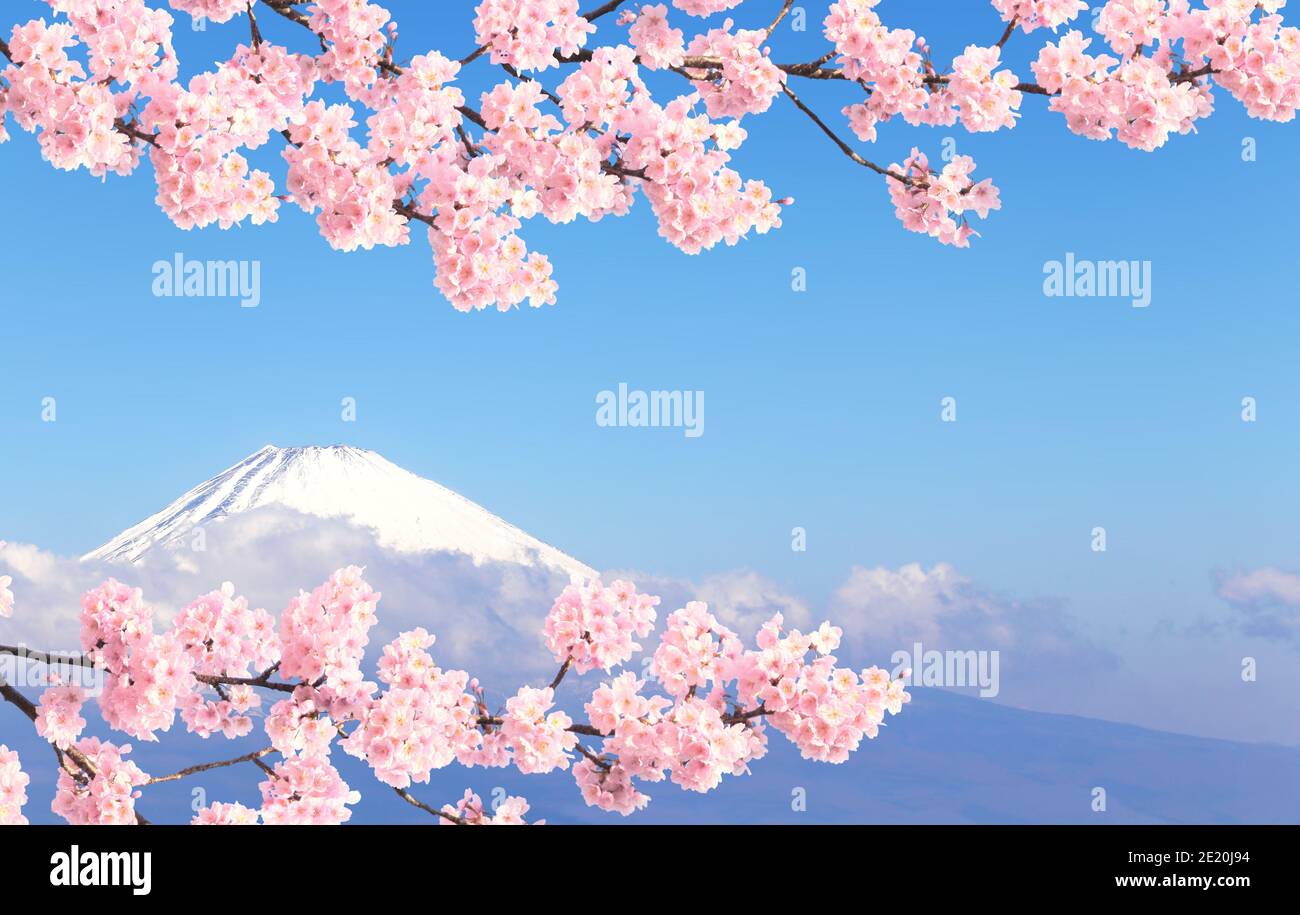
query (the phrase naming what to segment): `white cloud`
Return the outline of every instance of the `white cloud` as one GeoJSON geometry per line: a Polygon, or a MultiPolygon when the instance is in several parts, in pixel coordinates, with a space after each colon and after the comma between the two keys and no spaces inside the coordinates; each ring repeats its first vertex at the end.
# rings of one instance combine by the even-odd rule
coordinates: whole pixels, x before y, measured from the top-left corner
{"type": "Polygon", "coordinates": [[[941,562],[927,570],[915,562],[896,569],[854,567],[848,578],[832,596],[829,617],[844,630],[846,642],[868,645],[874,654],[913,649],[914,642],[938,651],[1000,651],[1005,670],[1046,674],[1057,672],[1064,662],[1076,671],[1083,667],[1113,666],[1115,659],[1083,636],[1058,601],[1047,599],[1022,600],[997,593],[966,578],[950,565],[941,562]]]}
{"type": "Polygon", "coordinates": [[[814,624],[814,613],[803,599],[790,593],[773,581],[752,570],[734,570],[713,575],[694,581],[624,571],[607,575],[606,581],[621,578],[634,582],[641,591],[658,595],[662,598],[658,611],[661,620],[690,601],[704,601],[719,621],[745,638],[750,638],[760,626],[778,612],[782,613],[787,626],[805,629],[814,624]]]}
{"type": "Polygon", "coordinates": [[[1242,614],[1237,621],[1244,633],[1279,640],[1300,642],[1300,576],[1274,567],[1263,567],[1250,571],[1219,575],[1216,593],[1242,614]]]}

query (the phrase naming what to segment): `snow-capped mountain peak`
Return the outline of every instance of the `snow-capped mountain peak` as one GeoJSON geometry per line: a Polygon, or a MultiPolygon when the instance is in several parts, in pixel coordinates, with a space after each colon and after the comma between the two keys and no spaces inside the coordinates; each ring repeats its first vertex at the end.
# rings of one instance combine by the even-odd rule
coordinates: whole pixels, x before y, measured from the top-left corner
{"type": "Polygon", "coordinates": [[[162,510],[84,556],[84,560],[138,562],[149,550],[175,542],[193,530],[254,509],[276,506],[323,518],[340,518],[372,531],[381,546],[398,553],[449,551],[467,554],[477,562],[494,561],[547,567],[570,574],[595,575],[589,567],[510,524],[453,491],[395,465],[373,451],[347,446],[280,448],[269,445],[188,492],[162,510]]]}

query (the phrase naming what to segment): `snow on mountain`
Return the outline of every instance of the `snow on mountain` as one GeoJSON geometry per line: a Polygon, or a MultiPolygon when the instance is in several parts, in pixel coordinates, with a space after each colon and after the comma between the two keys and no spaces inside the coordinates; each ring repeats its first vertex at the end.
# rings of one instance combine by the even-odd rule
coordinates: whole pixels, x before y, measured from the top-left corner
{"type": "Polygon", "coordinates": [[[372,451],[347,446],[280,448],[269,445],[185,494],[170,505],[82,557],[86,561],[138,562],[152,549],[176,542],[196,529],[254,509],[276,506],[323,518],[341,518],[372,531],[380,546],[398,553],[445,551],[467,554],[477,563],[494,561],[544,567],[566,573],[593,576],[594,571],[575,559],[533,537],[449,489],[404,470],[372,451]]]}

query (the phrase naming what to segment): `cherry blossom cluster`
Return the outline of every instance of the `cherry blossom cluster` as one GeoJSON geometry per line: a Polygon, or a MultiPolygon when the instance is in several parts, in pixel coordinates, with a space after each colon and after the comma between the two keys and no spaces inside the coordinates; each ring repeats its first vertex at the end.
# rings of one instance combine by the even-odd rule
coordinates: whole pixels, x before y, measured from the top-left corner
{"type": "Polygon", "coordinates": [[[626,672],[596,690],[586,708],[593,725],[607,734],[601,757],[585,759],[575,767],[575,779],[588,804],[627,815],[644,806],[650,799],[636,788],[635,779],[657,782],[667,777],[684,789],[705,792],[714,789],[726,774],[739,775],[766,752],[765,721],[797,745],[805,759],[842,763],[864,738],[875,738],[886,713],[897,714],[908,699],[903,683],[877,667],[858,672],[837,666],[834,655],[843,633],[826,622],[812,633],[783,632],[780,613],[760,629],[757,651],[746,651],[736,634],[723,627],[703,603],[694,602],[672,614],[650,669],[671,698],[642,694],[647,683],[626,672]]]}
{"type": "Polygon", "coordinates": [[[264,728],[273,748],[286,757],[299,755],[308,756],[328,756],[332,742],[337,733],[318,691],[310,686],[300,686],[294,690],[291,699],[281,701],[274,704],[267,715],[264,728]]]}
{"type": "Polygon", "coordinates": [[[153,78],[172,80],[177,76],[178,63],[171,41],[172,16],[165,11],[152,9],[142,0],[47,0],[53,12],[66,15],[76,34],[86,46],[89,71],[88,78],[90,82],[131,84],[153,78]]]}
{"type": "Polygon", "coordinates": [[[1002,53],[999,47],[982,47],[971,45],[953,61],[952,74],[942,97],[952,105],[964,128],[971,132],[987,132],[1013,127],[1023,94],[1015,88],[1018,83],[1017,77],[1009,70],[996,70],[1002,53]]]}
{"type": "Polygon", "coordinates": [[[236,15],[245,11],[247,4],[246,0],[169,0],[170,5],[174,8],[190,14],[193,18],[203,18],[216,23],[223,23],[228,21],[236,15]]]}
{"type": "Polygon", "coordinates": [[[571,663],[579,674],[598,668],[608,671],[616,665],[628,661],[641,647],[632,639],[649,635],[655,623],[658,598],[638,593],[632,584],[619,579],[606,588],[598,578],[584,583],[573,583],[566,587],[553,604],[544,624],[546,644],[558,663],[571,663]]]}
{"type": "Polygon", "coordinates": [[[251,168],[240,149],[254,150],[265,144],[272,134],[285,130],[303,108],[304,100],[314,89],[315,73],[311,59],[262,42],[255,47],[240,46],[231,60],[219,65],[214,72],[197,74],[183,91],[174,83],[159,84],[139,119],[141,124],[155,131],[150,154],[158,184],[157,203],[180,228],[201,227],[215,222],[225,229],[248,218],[255,224],[275,220],[279,204],[269,172],[251,168]]]}
{"type": "Polygon", "coordinates": [[[76,741],[87,724],[80,712],[86,698],[85,691],[76,685],[57,685],[47,688],[43,693],[37,707],[37,717],[34,723],[38,734],[57,747],[65,749],[76,741]]]}
{"type": "Polygon", "coordinates": [[[369,139],[367,152],[372,162],[390,162],[419,169],[428,162],[428,151],[443,143],[455,143],[455,130],[464,122],[460,109],[466,101],[462,92],[451,84],[460,71],[460,64],[436,52],[415,57],[400,76],[383,84],[391,93],[366,121],[369,139]]]}
{"type": "Polygon", "coordinates": [[[742,0],[673,0],[674,6],[689,14],[703,17],[731,9],[741,4],[742,0]]]}
{"type": "Polygon", "coordinates": [[[1064,23],[1074,20],[1080,13],[1088,10],[1088,4],[1082,0],[992,0],[993,7],[1001,14],[1003,20],[1009,23],[1014,22],[1022,30],[1027,33],[1040,28],[1050,28],[1054,30],[1064,23]]]}
{"type": "Polygon", "coordinates": [[[60,769],[56,793],[50,809],[74,825],[123,825],[136,823],[135,803],[141,793],[135,788],[148,782],[149,778],[135,763],[125,758],[132,748],[128,745],[117,746],[94,737],[86,737],[76,743],[75,748],[87,762],[94,774],[82,772],[71,760],[66,760],[60,769]]]}
{"type": "Polygon", "coordinates": [[[101,714],[110,727],[142,740],[156,741],[156,731],[170,730],[181,695],[194,688],[193,672],[194,660],[177,632],[154,634],[153,609],[145,603],[141,591],[110,579],[83,597],[81,616],[81,645],[86,657],[105,673],[102,694],[97,698],[101,714]]]}
{"type": "MultiPolygon", "coordinates": [[[[512,766],[525,775],[570,768],[584,800],[598,808],[630,814],[650,801],[637,784],[670,781],[686,790],[708,792],[767,753],[767,725],[788,736],[807,758],[840,763],[908,700],[901,684],[876,667],[857,672],[835,666],[841,631],[827,623],[811,633],[783,632],[779,614],[764,626],[752,651],[698,601],[671,613],[642,679],[625,669],[595,687],[584,707],[590,723],[579,723],[556,705],[556,688],[567,672],[612,671],[631,660],[655,625],[657,600],[628,582],[575,581],[559,595],[543,627],[548,646],[562,668],[550,687],[521,686],[494,714],[479,683],[463,671],[443,671],[428,652],[436,638],[423,628],[403,632],[381,650],[376,683],[365,680],[361,665],[379,598],[356,567],[346,567],[321,585],[290,600],[279,621],[249,606],[229,583],[183,607],[166,633],[154,632],[153,613],[140,592],[111,579],[83,597],[81,619],[84,656],[105,678],[99,713],[112,728],[149,739],[169,727],[178,708],[191,729],[203,736],[245,737],[262,688],[286,694],[266,712],[264,730],[272,746],[216,766],[255,760],[265,771],[260,808],[216,801],[196,812],[194,824],[346,823],[360,797],[329,760],[335,741],[407,800],[451,823],[522,823],[529,806],[523,798],[509,797],[488,812],[473,791],[437,812],[406,792],[452,761],[470,767],[512,766]],[[259,762],[273,751],[280,761],[259,762]]],[[[130,748],[82,736],[85,694],[79,687],[55,685],[45,690],[34,713],[36,730],[59,749],[61,768],[53,811],[74,823],[136,823],[135,801],[151,778],[126,758],[130,748]]],[[[13,757],[0,754],[0,814],[19,818],[25,783],[13,757]]],[[[164,781],[213,767],[196,766],[164,781]]]]}
{"type": "Polygon", "coordinates": [[[259,785],[263,801],[259,816],[266,825],[340,825],[351,818],[349,806],[360,802],[360,793],[351,789],[324,755],[299,755],[288,757],[274,766],[273,772],[259,785]]]}
{"type": "Polygon", "coordinates": [[[874,667],[855,673],[852,669],[836,667],[836,659],[831,653],[839,647],[842,631],[826,622],[810,635],[794,630],[784,635],[780,613],[761,628],[758,637],[759,652],[746,652],[730,670],[737,680],[738,699],[744,703],[758,702],[768,713],[766,720],[798,746],[805,758],[835,763],[844,762],[864,737],[875,739],[886,712],[897,715],[908,698],[903,681],[892,679],[886,671],[874,667]],[[809,651],[815,655],[813,661],[807,662],[809,651]]]}
{"type": "Polygon", "coordinates": [[[308,17],[309,26],[324,46],[316,61],[318,72],[325,82],[342,82],[349,97],[364,102],[367,93],[376,82],[376,70],[388,41],[396,38],[396,27],[390,20],[390,14],[384,7],[361,0],[313,0],[308,17]]]}
{"type": "Polygon", "coordinates": [[[1077,31],[1071,31],[1056,45],[1047,45],[1031,67],[1042,86],[1059,93],[1050,103],[1051,109],[1064,114],[1070,130],[1091,139],[1104,140],[1113,137],[1132,147],[1149,151],[1165,144],[1171,132],[1184,133],[1191,131],[1194,121],[1210,113],[1212,106],[1209,87],[1188,82],[1171,84],[1165,65],[1154,58],[1136,56],[1122,63],[1107,55],[1091,56],[1083,52],[1092,42],[1077,31]]]}
{"type": "Polygon", "coordinates": [[[653,656],[651,671],[669,694],[679,699],[688,696],[718,677],[720,662],[734,658],[742,651],[742,644],[736,634],[722,625],[708,610],[707,604],[696,600],[669,615],[665,632],[653,656]]]}
{"type": "Polygon", "coordinates": [[[238,803],[215,802],[200,809],[190,822],[194,825],[257,825],[260,817],[260,811],[238,803]]]}
{"type": "Polygon", "coordinates": [[[871,88],[867,102],[846,108],[856,133],[865,140],[875,141],[874,125],[901,114],[910,124],[928,123],[927,106],[929,99],[923,68],[925,61],[918,36],[911,30],[890,28],[884,24],[874,9],[880,0],[838,0],[830,8],[823,24],[825,37],[834,44],[842,72],[846,78],[871,88]]]}
{"type": "Polygon", "coordinates": [[[936,75],[924,40],[908,29],[893,29],[883,24],[874,8],[880,0],[840,0],[832,6],[824,24],[825,36],[835,44],[844,74],[868,88],[868,101],[847,106],[843,110],[853,133],[866,142],[876,142],[878,125],[898,116],[913,125],[949,126],[959,121],[969,132],[989,132],[1014,126],[1022,98],[1017,76],[1008,69],[998,70],[1002,47],[970,45],[954,60],[947,76],[936,75]]]}
{"type": "MultiPolygon", "coordinates": [[[[500,801],[491,813],[487,812],[480,797],[468,788],[463,797],[454,805],[445,805],[441,808],[445,818],[441,821],[442,825],[528,825],[523,816],[529,809],[529,805],[523,797],[508,796],[500,801]]],[[[536,820],[532,825],[543,825],[545,820],[536,820]]]]}
{"type": "Polygon", "coordinates": [[[311,101],[295,119],[289,131],[292,145],[282,153],[290,168],[286,180],[291,200],[308,213],[318,211],[317,222],[323,236],[334,249],[343,251],[404,244],[409,239],[408,221],[393,209],[393,202],[402,196],[403,190],[398,178],[370,151],[351,138],[349,131],[356,126],[354,109],[346,105],[326,105],[320,101],[311,101]]]}
{"type": "Polygon", "coordinates": [[[643,171],[650,180],[642,186],[658,221],[660,235],[685,252],[695,254],[724,242],[732,246],[752,231],[762,234],[781,225],[781,207],[793,202],[787,198],[774,199],[770,188],[760,180],[746,179],[728,165],[731,152],[744,142],[748,134],[735,120],[718,123],[695,111],[694,97],[679,97],[663,108],[639,91],[612,125],[617,130],[626,130],[631,138],[622,147],[622,161],[626,168],[643,171]]]}
{"type": "MultiPolygon", "coordinates": [[[[1193,57],[1204,55],[1214,69],[1216,82],[1225,87],[1233,97],[1243,104],[1250,117],[1284,122],[1293,120],[1300,105],[1300,28],[1284,27],[1281,15],[1270,15],[1253,24],[1249,24],[1248,14],[1242,15],[1244,4],[1231,5],[1226,3],[1210,10],[1185,13],[1174,21],[1183,29],[1185,53],[1193,57]],[[1236,15],[1226,36],[1219,34],[1213,24],[1217,15],[1230,15],[1235,9],[1236,15]]],[[[1276,12],[1285,0],[1259,3],[1262,8],[1276,12]]]]}
{"type": "MultiPolygon", "coordinates": [[[[577,0],[480,0],[473,13],[477,51],[397,56],[398,29],[385,6],[366,0],[317,0],[303,4],[233,0],[171,0],[170,7],[214,22],[248,19],[249,39],[231,57],[181,83],[170,13],[143,0],[45,0],[54,15],[11,28],[0,73],[0,143],[9,118],[36,138],[44,158],[57,168],[129,175],[147,152],[158,184],[157,204],[181,228],[274,221],[284,199],[313,214],[326,243],[341,251],[410,243],[412,221],[425,224],[439,291],[461,311],[554,303],[558,288],[551,261],[522,238],[524,222],[536,216],[557,223],[624,215],[644,191],[665,241],[691,254],[779,227],[785,199],[730,166],[730,154],[747,139],[737,120],[767,111],[784,90],[810,115],[788,84],[799,77],[830,81],[853,96],[840,108],[851,132],[870,144],[889,120],[986,132],[1013,127],[1025,95],[1044,96],[1073,132],[1152,151],[1212,112],[1212,88],[1221,85],[1254,117],[1288,122],[1300,106],[1300,32],[1283,24],[1281,0],[1107,0],[1090,22],[1116,56],[1086,54],[1082,30],[1042,47],[1033,66],[1038,83],[1023,83],[999,62],[1014,31],[1027,34],[1076,22],[1085,0],[992,0],[993,11],[1009,26],[995,45],[971,44],[945,68],[917,32],[883,23],[876,0],[834,0],[822,25],[832,53],[801,63],[774,63],[775,29],[740,29],[731,21],[690,32],[669,25],[667,3],[607,4],[583,14],[577,0]],[[500,65],[508,76],[481,94],[481,112],[452,85],[464,64],[500,65]],[[280,190],[269,171],[251,167],[248,152],[283,139],[286,173],[280,190]],[[686,81],[677,95],[652,94],[640,74],[668,69],[686,81]],[[610,12],[616,30],[607,44],[596,44],[597,21],[610,12]]],[[[953,209],[913,205],[922,185],[890,176],[890,193],[913,227],[943,242],[966,245],[973,234],[953,209]]],[[[742,0],[671,0],[673,9],[704,18],[742,6],[742,0]]],[[[811,116],[857,164],[883,170],[848,147],[828,125],[811,116]]]]}
{"type": "Polygon", "coordinates": [[[500,732],[516,767],[525,774],[538,774],[568,767],[568,751],[573,750],[577,743],[577,736],[568,730],[574,721],[562,711],[549,711],[554,704],[554,690],[549,687],[542,689],[523,687],[506,703],[506,710],[500,732]]]}
{"type": "Polygon", "coordinates": [[[686,51],[689,56],[708,57],[721,62],[720,70],[705,73],[694,71],[702,78],[696,87],[711,118],[739,118],[747,114],[759,114],[767,111],[785,83],[786,75],[770,61],[763,47],[768,35],[762,30],[733,30],[733,23],[728,18],[723,26],[697,36],[688,44],[686,51]]]}
{"type": "Polygon", "coordinates": [[[28,821],[22,813],[22,809],[27,802],[26,788],[29,783],[29,777],[22,769],[18,753],[0,743],[0,826],[9,825],[26,825],[28,821]]]}
{"type": "MultiPolygon", "coordinates": [[[[227,582],[218,590],[201,597],[182,609],[174,621],[174,628],[193,661],[193,672],[201,675],[247,677],[267,669],[280,659],[280,649],[274,619],[265,609],[250,610],[246,599],[235,595],[233,585],[227,582]]],[[[200,690],[185,691],[178,702],[179,711],[189,730],[205,738],[219,731],[229,739],[251,733],[252,720],[248,713],[261,707],[261,699],[250,685],[230,685],[217,700],[208,700],[200,690]]]]}
{"type": "Polygon", "coordinates": [[[737,635],[721,625],[702,602],[693,602],[671,614],[649,670],[672,697],[642,695],[647,682],[627,671],[596,690],[586,708],[593,725],[607,734],[599,760],[588,758],[575,767],[575,780],[588,804],[627,815],[648,804],[649,798],[635,787],[635,778],[656,783],[667,777],[685,789],[704,793],[717,787],[726,774],[744,774],[749,762],[766,754],[766,744],[761,725],[723,719],[727,706],[723,684],[729,679],[728,670],[744,652],[737,635]],[[696,696],[714,682],[705,699],[696,696]]]}
{"type": "Polygon", "coordinates": [[[932,170],[925,155],[913,148],[912,153],[902,165],[891,164],[889,172],[906,177],[906,181],[891,177],[887,178],[889,192],[898,218],[908,230],[929,235],[944,244],[967,248],[971,237],[977,234],[970,225],[966,214],[973,212],[981,218],[986,218],[989,211],[1000,208],[999,192],[990,179],[974,182],[970,176],[976,165],[970,156],[954,156],[938,174],[932,170]]]}
{"type": "Polygon", "coordinates": [[[740,775],[748,772],[748,763],[766,754],[766,742],[762,725],[726,719],[724,692],[717,688],[705,699],[689,697],[673,702],[662,697],[650,701],[650,710],[645,716],[620,718],[612,735],[604,740],[602,762],[587,760],[575,769],[575,778],[588,804],[627,815],[647,804],[650,798],[635,788],[634,778],[657,783],[667,778],[684,789],[704,793],[717,787],[725,775],[740,775]]]}
{"type": "MultiPolygon", "coordinates": [[[[132,172],[140,160],[140,149],[114,125],[127,99],[116,96],[105,84],[87,79],[82,64],[68,56],[68,50],[78,45],[73,25],[66,23],[45,24],[41,19],[14,28],[9,44],[14,65],[0,73],[7,87],[0,105],[0,114],[12,114],[20,129],[37,135],[42,155],[53,167],[69,171],[83,168],[100,177],[112,171],[123,176],[132,172]]],[[[7,133],[0,127],[0,140],[7,139],[7,133]]]]}
{"type": "Polygon", "coordinates": [[[336,716],[347,714],[355,704],[368,698],[375,685],[364,681],[360,665],[369,638],[368,632],[376,623],[375,609],[380,596],[364,582],[361,568],[353,566],[337,570],[326,583],[291,600],[281,617],[280,636],[282,651],[279,672],[286,678],[320,685],[318,695],[336,716]]]}
{"type": "Polygon", "coordinates": [[[391,687],[358,713],[359,724],[340,744],[347,753],[367,761],[380,781],[397,788],[407,788],[413,782],[427,782],[432,770],[444,767],[458,758],[468,765],[474,762],[483,737],[477,729],[478,701],[466,689],[473,688],[465,671],[441,671],[427,651],[436,639],[422,628],[404,633],[384,648],[379,664],[379,679],[391,687]]]}
{"type": "Polygon", "coordinates": [[[588,36],[596,31],[596,26],[579,14],[578,0],[484,0],[475,9],[474,29],[479,45],[490,46],[492,63],[511,65],[520,70],[543,70],[558,65],[556,54],[564,56],[572,55],[585,45],[588,36]]]}
{"type": "Polygon", "coordinates": [[[648,69],[654,70],[681,66],[685,52],[683,31],[669,26],[667,6],[663,4],[642,6],[639,14],[635,14],[629,33],[629,42],[636,51],[641,64],[648,69]]]}

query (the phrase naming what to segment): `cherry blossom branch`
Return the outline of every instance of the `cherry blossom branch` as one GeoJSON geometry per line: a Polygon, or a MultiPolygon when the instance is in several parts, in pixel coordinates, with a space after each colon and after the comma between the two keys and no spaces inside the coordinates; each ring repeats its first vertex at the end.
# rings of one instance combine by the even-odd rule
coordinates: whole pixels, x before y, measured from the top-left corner
{"type": "MultiPolygon", "coordinates": [[[[593,21],[607,14],[617,10],[626,0],[610,0],[601,6],[580,15],[589,21],[593,21]]],[[[473,62],[490,50],[491,44],[483,44],[457,62],[463,66],[473,62]]]]}
{"type": "Polygon", "coordinates": [[[150,778],[146,785],[150,785],[174,781],[199,773],[219,768],[232,766],[245,762],[250,762],[258,760],[274,751],[273,746],[264,748],[229,760],[218,761],[192,766],[169,775],[150,778]]]}
{"type": "MultiPolygon", "coordinates": [[[[59,768],[82,784],[86,784],[97,775],[95,766],[91,762],[81,751],[74,747],[61,748],[51,743],[59,768]],[[81,772],[75,772],[65,764],[65,757],[72,760],[81,772]]],[[[0,697],[17,708],[35,724],[39,714],[35,705],[0,676],[0,697]]],[[[136,811],[135,817],[138,825],[150,825],[149,821],[136,811]]]]}
{"type": "MultiPolygon", "coordinates": [[[[203,674],[193,674],[195,680],[218,689],[222,686],[247,686],[292,694],[300,687],[309,684],[274,681],[269,679],[278,668],[278,663],[256,677],[243,677],[203,674]]],[[[22,647],[0,645],[0,654],[8,654],[45,664],[54,665],[63,663],[100,670],[85,655],[61,656],[48,652],[32,651],[22,647]]],[[[746,712],[738,712],[722,716],[725,724],[747,723],[757,717],[768,714],[767,710],[761,706],[746,712]]],[[[587,723],[574,723],[565,729],[577,735],[601,738],[612,736],[587,723]]],[[[207,764],[206,768],[214,768],[246,761],[258,761],[269,749],[220,763],[207,764]]],[[[498,716],[482,715],[477,718],[477,726],[484,728],[495,728],[504,725],[504,719],[498,716]]],[[[571,656],[563,664],[549,685],[552,690],[559,686],[572,665],[571,656]]],[[[18,692],[8,688],[30,711],[29,716],[34,722],[36,715],[35,707],[18,692]]],[[[156,780],[168,781],[205,769],[201,767],[156,780]]]]}
{"type": "Polygon", "coordinates": [[[10,655],[20,659],[33,661],[51,666],[66,665],[95,668],[95,664],[88,658],[82,654],[70,655],[62,655],[51,652],[35,651],[22,646],[16,646],[0,645],[0,655],[10,655]]]}
{"type": "Polygon", "coordinates": [[[552,690],[556,689],[560,685],[571,666],[572,662],[572,656],[568,656],[551,682],[549,686],[552,690]]]}
{"type": "Polygon", "coordinates": [[[1003,48],[1011,38],[1019,21],[1018,17],[1013,16],[1007,25],[1001,36],[995,44],[996,47],[1003,48]]]}
{"type": "Polygon", "coordinates": [[[794,0],[784,0],[783,5],[775,19],[772,22],[765,30],[766,37],[770,39],[771,35],[792,9],[794,0]]]}
{"type": "Polygon", "coordinates": [[[580,741],[576,745],[576,749],[589,761],[606,772],[609,772],[612,768],[611,763],[603,757],[598,755],[587,749],[580,741]]]}
{"type": "Polygon", "coordinates": [[[787,86],[783,84],[782,91],[822,132],[828,136],[843,153],[852,161],[879,174],[893,179],[909,186],[915,184],[915,180],[892,170],[882,167],[860,155],[840,137],[809,107],[787,86]]]}
{"type": "Polygon", "coordinates": [[[394,787],[395,793],[410,804],[432,815],[443,819],[456,825],[468,825],[466,820],[460,817],[454,816],[420,801],[404,789],[394,787]]]}

